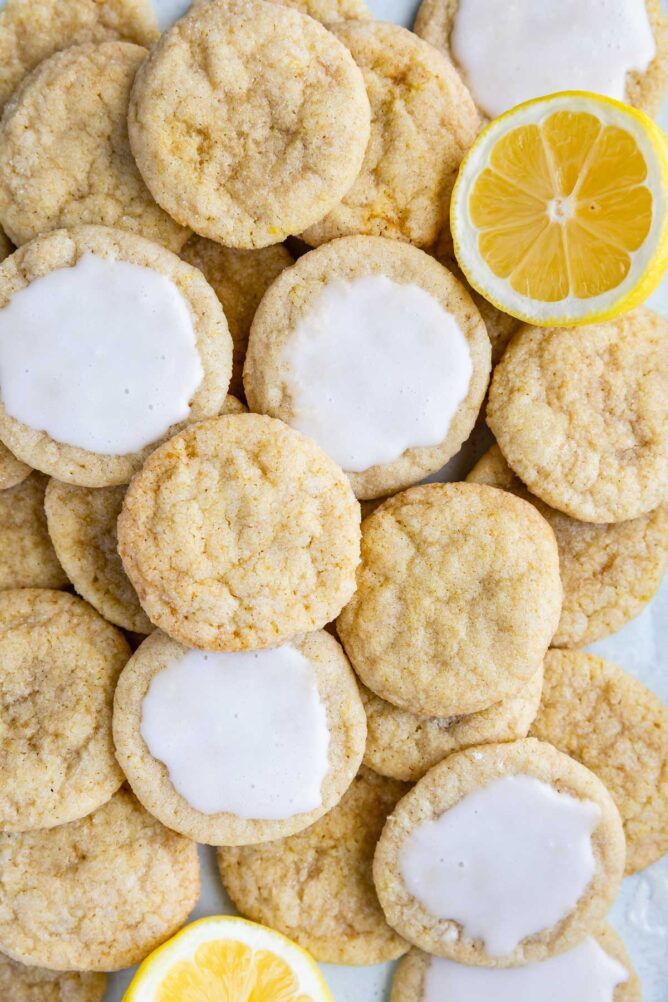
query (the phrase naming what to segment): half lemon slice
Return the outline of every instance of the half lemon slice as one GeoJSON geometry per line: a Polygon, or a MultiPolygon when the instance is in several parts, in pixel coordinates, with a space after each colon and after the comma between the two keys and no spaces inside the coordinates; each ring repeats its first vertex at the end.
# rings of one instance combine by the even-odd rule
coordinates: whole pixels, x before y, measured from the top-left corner
{"type": "Polygon", "coordinates": [[[657,287],[668,265],[668,141],[659,127],[644,113],[612,99],[583,92],[565,92],[526,102],[497,118],[482,131],[460,167],[451,202],[451,226],[456,257],[470,284],[498,308],[532,324],[548,326],[577,325],[613,317],[638,305],[657,287]]]}
{"type": "Polygon", "coordinates": [[[199,920],[186,927],[150,955],[139,968],[124,997],[124,1002],[249,1002],[334,1002],[314,959],[308,953],[278,932],[263,926],[232,916],[216,916],[199,920]]]}

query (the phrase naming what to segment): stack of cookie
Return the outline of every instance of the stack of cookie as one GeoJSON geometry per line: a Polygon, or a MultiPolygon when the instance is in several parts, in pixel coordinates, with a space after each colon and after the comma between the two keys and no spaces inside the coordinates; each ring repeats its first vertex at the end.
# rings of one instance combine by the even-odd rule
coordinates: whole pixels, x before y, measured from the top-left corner
{"type": "Polygon", "coordinates": [[[590,980],[612,1002],[634,1002],[640,991],[628,956],[604,920],[622,879],[668,852],[668,715],[654,695],[621,669],[576,649],[618,630],[653,598],[668,564],[668,323],[646,308],[579,330],[524,327],[481,301],[454,272],[446,209],[458,166],[479,130],[479,111],[453,63],[427,41],[398,26],[374,22],[360,0],[204,0],[160,37],[142,0],[71,0],[67,6],[11,0],[0,15],[0,52],[10,53],[0,74],[0,222],[8,236],[0,269],[0,938],[2,998],[100,1000],[107,973],[138,963],[184,923],[200,895],[197,843],[215,846],[223,885],[242,914],[284,932],[326,963],[373,964],[405,956],[396,974],[393,1001],[548,996],[546,986],[590,980]],[[484,410],[497,441],[460,483],[429,483],[481,425],[484,410]]]}

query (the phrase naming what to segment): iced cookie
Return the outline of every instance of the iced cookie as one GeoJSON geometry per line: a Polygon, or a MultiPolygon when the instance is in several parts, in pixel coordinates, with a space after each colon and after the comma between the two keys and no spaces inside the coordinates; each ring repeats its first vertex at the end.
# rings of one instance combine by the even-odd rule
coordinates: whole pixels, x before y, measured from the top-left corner
{"type": "Polygon", "coordinates": [[[105,225],[135,232],[178,252],[189,234],[156,204],[145,185],[131,155],[127,130],[128,101],[135,73],[148,54],[145,48],[126,42],[112,41],[76,46],[51,56],[27,77],[6,106],[0,130],[0,221],[15,244],[23,244],[42,232],[83,223],[105,225]]]}
{"type": "Polygon", "coordinates": [[[635,678],[616,666],[596,656],[577,651],[549,651],[545,661],[545,685],[540,709],[532,727],[532,735],[551,743],[584,764],[605,783],[619,810],[623,822],[627,845],[626,872],[632,873],[652,863],[668,852],[668,713],[658,697],[635,678]]]}
{"type": "Polygon", "coordinates": [[[165,32],[136,76],[129,116],[130,143],[140,170],[155,199],[178,221],[204,236],[231,247],[252,248],[275,244],[319,221],[338,203],[352,185],[360,169],[370,129],[370,110],[363,77],[347,48],[318,22],[294,9],[261,0],[231,0],[227,3],[203,3],[165,32]]]}
{"type": "Polygon", "coordinates": [[[515,336],[493,374],[486,416],[506,461],[531,491],[551,506],[583,522],[606,523],[627,521],[654,510],[668,495],[668,321],[643,307],[616,319],[582,328],[541,329],[524,326],[515,336]]]}
{"type": "Polygon", "coordinates": [[[217,413],[223,404],[231,371],[232,343],[221,306],[202,274],[163,247],[130,233],[104,227],[83,226],[46,233],[20,248],[0,266],[0,439],[19,459],[63,481],[93,488],[127,482],[157,444],[188,423],[217,413]]]}
{"type": "Polygon", "coordinates": [[[460,283],[431,257],[410,245],[381,238],[360,236],[337,239],[307,254],[282,273],[265,294],[253,321],[244,371],[244,386],[251,409],[279,418],[315,440],[348,474],[358,498],[383,496],[410,485],[442,467],[471,433],[485,393],[490,369],[490,345],[481,317],[460,283]]]}
{"type": "Polygon", "coordinates": [[[117,970],[139,962],[183,924],[198,899],[200,886],[196,844],[165,828],[142,808],[131,794],[123,789],[90,816],[52,830],[0,835],[2,882],[0,886],[0,949],[14,960],[55,970],[117,970]]]}
{"type": "Polygon", "coordinates": [[[418,948],[460,963],[492,967],[514,967],[545,960],[576,945],[598,929],[618,890],[624,870],[624,836],[620,816],[606,788],[589,770],[548,744],[530,738],[507,744],[484,745],[455,753],[431,769],[399,803],[385,825],[374,856],[374,883],[389,924],[418,948]]]}
{"type": "Polygon", "coordinates": [[[351,53],[364,76],[372,114],[371,134],[359,176],[340,202],[322,220],[304,231],[303,238],[315,246],[337,237],[361,233],[404,240],[422,247],[433,245],[447,216],[450,196],[460,162],[478,132],[478,117],[473,101],[452,63],[435,49],[404,28],[392,23],[349,21],[329,26],[351,53]]]}
{"type": "Polygon", "coordinates": [[[520,0],[513,5],[511,15],[500,18],[495,0],[422,0],[413,31],[449,56],[462,74],[483,114],[492,118],[526,100],[564,90],[594,91],[630,103],[654,115],[659,112],[668,82],[668,26],[659,0],[624,0],[611,6],[604,0],[552,0],[537,5],[531,0],[520,0]]]}
{"type": "Polygon", "coordinates": [[[34,473],[17,486],[0,492],[0,589],[19,588],[64,588],[68,583],[68,577],[58,559],[49,536],[44,509],[44,499],[47,479],[38,473],[34,473]]]}
{"type": "Polygon", "coordinates": [[[286,837],[307,827],[337,804],[357,773],[364,752],[366,720],[355,676],[339,643],[325,631],[317,631],[276,648],[252,652],[220,653],[187,649],[157,630],[136,652],[121,676],[116,692],[113,728],[117,757],[136,795],[148,810],[167,826],[200,842],[218,845],[248,845],[286,837]]]}
{"type": "Polygon", "coordinates": [[[380,697],[417,715],[445,717],[474,713],[518,694],[536,671],[548,647],[560,615],[561,595],[557,549],[552,530],[533,507],[505,493],[486,487],[458,483],[421,485],[388,500],[364,521],[362,529],[362,558],[357,574],[357,590],[337,620],[338,633],[351,662],[364,683],[380,697]]]}
{"type": "Polygon", "coordinates": [[[363,767],[339,804],[308,829],[294,836],[258,846],[220,849],[218,853],[219,868],[225,888],[242,915],[274,927],[310,951],[317,960],[328,963],[366,965],[392,960],[406,952],[409,945],[387,925],[376,896],[371,871],[374,849],[388,814],[408,788],[405,784],[377,775],[363,767]]]}
{"type": "Polygon", "coordinates": [[[114,690],[119,676],[131,653],[122,633],[103,620],[90,606],[68,593],[38,589],[19,589],[0,592],[0,720],[0,829],[13,832],[58,826],[89,814],[112,797],[124,780],[114,755],[111,724],[114,690]]]}
{"type": "Polygon", "coordinates": [[[661,505],[653,512],[625,522],[609,524],[598,524],[579,522],[545,504],[529,492],[508,466],[498,446],[493,446],[479,461],[466,478],[470,482],[487,484],[510,492],[534,504],[553,529],[559,550],[560,570],[564,594],[561,618],[551,645],[559,647],[583,646],[616,631],[638,614],[657,591],[668,563],[668,504],[661,505]]]}
{"type": "Polygon", "coordinates": [[[283,270],[294,262],[287,249],[280,244],[253,251],[235,250],[199,237],[193,237],[182,250],[181,257],[201,271],[216,293],[223,307],[234,345],[233,369],[229,392],[241,397],[244,393],[242,374],[251,324],[260,301],[267,289],[283,270]]]}
{"type": "Polygon", "coordinates": [[[18,963],[0,955],[0,996],[8,1002],[102,1002],[106,988],[107,978],[103,973],[55,972],[18,963]]]}

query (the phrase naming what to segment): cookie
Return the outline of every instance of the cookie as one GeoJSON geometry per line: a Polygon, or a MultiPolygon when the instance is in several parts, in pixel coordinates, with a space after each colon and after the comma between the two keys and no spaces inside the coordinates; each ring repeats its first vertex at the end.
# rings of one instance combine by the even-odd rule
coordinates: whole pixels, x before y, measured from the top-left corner
{"type": "Polygon", "coordinates": [[[193,237],[182,250],[181,257],[201,271],[216,293],[223,307],[234,345],[233,364],[230,392],[240,397],[244,395],[242,374],[252,320],[264,293],[281,272],[294,261],[285,246],[279,244],[253,251],[235,250],[199,237],[193,237]]]}
{"type": "Polygon", "coordinates": [[[617,806],[623,821],[627,847],[626,872],[633,873],[649,865],[668,852],[668,713],[658,697],[639,681],[615,665],[593,655],[577,651],[549,651],[545,661],[545,684],[540,709],[530,731],[533,735],[554,745],[585,765],[605,783],[617,806]]]}
{"type": "Polygon", "coordinates": [[[62,481],[88,487],[109,486],[127,482],[157,444],[188,423],[217,413],[223,404],[231,370],[232,344],[221,306],[202,274],[166,249],[133,234],[105,227],[82,226],[41,235],[0,264],[0,370],[3,374],[0,408],[0,439],[19,459],[62,481]]]}
{"type": "Polygon", "coordinates": [[[146,812],[131,794],[123,788],[107,803],[86,818],[46,831],[0,835],[0,858],[3,878],[0,888],[0,949],[14,960],[55,970],[114,971],[140,962],[183,924],[199,897],[200,883],[196,844],[168,830],[146,812]]]}
{"type": "Polygon", "coordinates": [[[487,421],[507,462],[530,490],[549,505],[582,522],[607,523],[630,520],[654,510],[668,495],[668,321],[644,307],[613,320],[585,327],[587,331],[571,328],[542,329],[524,326],[514,338],[494,372],[488,400],[487,421]]]}
{"type": "Polygon", "coordinates": [[[484,710],[501,700],[515,697],[535,673],[547,649],[560,615],[561,591],[556,543],[548,525],[530,504],[488,487],[451,483],[419,486],[389,499],[362,523],[362,560],[358,569],[356,592],[337,620],[337,630],[348,656],[362,681],[380,697],[414,714],[441,717],[458,716],[484,710]]]}
{"type": "Polygon", "coordinates": [[[371,872],[373,852],[386,818],[408,786],[377,775],[363,767],[339,804],[308,829],[292,837],[253,847],[219,849],[218,862],[225,889],[242,915],[277,929],[311,952],[317,960],[328,963],[366,965],[392,960],[406,952],[408,945],[387,925],[377,899],[371,872]]]}
{"type": "Polygon", "coordinates": [[[337,237],[361,233],[403,240],[424,248],[433,244],[447,216],[450,197],[460,162],[478,132],[478,117],[473,101],[452,63],[435,49],[404,28],[394,24],[349,20],[329,27],[349,50],[362,72],[371,106],[372,122],[371,133],[361,170],[352,187],[326,217],[304,231],[302,237],[315,246],[337,237]]]}
{"type": "Polygon", "coordinates": [[[466,479],[471,482],[487,484],[508,491],[532,503],[551,526],[557,540],[564,597],[560,622],[552,642],[555,647],[580,647],[615,632],[637,615],[658,590],[668,563],[668,505],[664,504],[648,514],[622,523],[600,524],[580,522],[550,507],[529,492],[511,470],[498,447],[494,445],[478,462],[466,479]]]}
{"type": "Polygon", "coordinates": [[[16,245],[27,242],[42,232],[83,223],[116,227],[139,234],[174,251],[180,250],[189,232],[174,221],[154,202],[132,158],[127,131],[127,116],[130,91],[136,71],[148,54],[146,49],[127,42],[111,41],[72,47],[45,59],[23,82],[7,105],[0,129],[0,222],[16,245]]]}
{"type": "Polygon", "coordinates": [[[395,492],[440,469],[470,434],[484,398],[490,369],[490,346],[482,319],[460,283],[426,253],[403,243],[378,237],[355,236],[338,239],[307,254],[279,276],[265,294],[253,321],[244,371],[244,385],[251,409],[276,416],[316,440],[348,473],[356,496],[366,499],[395,492]]]}
{"type": "MultiPolygon", "coordinates": [[[[371,20],[373,15],[363,0],[280,0],[283,6],[292,7],[327,25],[348,19],[363,20],[371,20]]],[[[193,7],[207,0],[194,0],[193,7]]]]}
{"type": "Polygon", "coordinates": [[[294,9],[261,0],[232,0],[228,3],[203,3],[165,32],[136,76],[130,107],[129,126],[131,146],[140,171],[157,202],[179,222],[206,237],[231,247],[252,248],[275,244],[319,221],[338,203],[352,185],[360,169],[370,129],[370,110],[362,75],[346,47],[319,23],[294,9]]]}
{"type": "Polygon", "coordinates": [[[72,972],[60,973],[46,970],[42,968],[30,967],[0,956],[0,995],[8,1001],[15,1002],[102,1002],[106,988],[107,980],[105,973],[84,973],[72,972]]]}
{"type": "Polygon", "coordinates": [[[49,535],[44,509],[44,499],[47,479],[40,474],[34,473],[18,485],[0,492],[0,589],[19,588],[64,588],[68,583],[68,577],[58,559],[49,535]]]}
{"type": "Polygon", "coordinates": [[[455,753],[431,769],[399,803],[385,825],[374,856],[373,872],[376,889],[388,922],[416,947],[459,963],[493,967],[513,967],[540,961],[575,946],[598,928],[618,891],[624,868],[624,836],[619,814],[607,790],[592,772],[549,745],[530,738],[511,743],[483,745],[455,753]]]}
{"type": "Polygon", "coordinates": [[[31,467],[19,460],[0,441],[0,492],[8,489],[22,483],[31,474],[31,467]]]}

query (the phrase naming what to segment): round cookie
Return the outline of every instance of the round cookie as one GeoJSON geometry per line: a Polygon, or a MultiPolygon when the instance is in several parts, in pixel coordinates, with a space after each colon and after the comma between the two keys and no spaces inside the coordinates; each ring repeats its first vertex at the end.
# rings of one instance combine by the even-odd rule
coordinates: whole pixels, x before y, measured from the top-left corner
{"type": "MultiPolygon", "coordinates": [[[[436,445],[406,448],[395,460],[373,465],[362,471],[348,473],[356,496],[366,499],[393,493],[440,469],[458,450],[473,428],[485,394],[490,368],[490,345],[481,318],[461,284],[431,257],[410,245],[377,237],[355,236],[335,240],[305,255],[279,276],[264,296],[253,321],[244,370],[244,385],[251,410],[272,414],[289,424],[302,417],[294,408],[291,391],[291,366],[284,353],[293,342],[299,325],[316,308],[324,292],[335,283],[352,282],[371,276],[381,276],[400,286],[418,287],[454,318],[467,343],[471,364],[471,374],[466,393],[451,418],[445,438],[436,445]]],[[[370,340],[375,336],[372,325],[369,329],[370,340]]]]}
{"type": "Polygon", "coordinates": [[[653,512],[625,522],[609,524],[598,524],[579,522],[545,504],[526,489],[507,464],[498,446],[493,446],[478,462],[466,478],[470,482],[487,484],[510,492],[532,503],[551,526],[557,540],[564,597],[560,622],[552,642],[555,647],[581,647],[615,632],[637,615],[658,590],[668,563],[668,504],[661,505],[653,512]]]}
{"type": "Polygon", "coordinates": [[[329,26],[331,31],[345,44],[363,73],[372,112],[372,129],[361,170],[350,190],[324,219],[302,232],[305,241],[316,246],[337,237],[361,233],[404,240],[424,248],[433,245],[446,218],[452,189],[461,159],[476,137],[479,123],[473,100],[450,61],[407,29],[394,24],[378,22],[348,21],[329,26]]]}
{"type": "Polygon", "coordinates": [[[223,416],[191,426],[154,452],[129,487],[118,523],[119,550],[126,571],[151,622],[185,645],[212,650],[243,650],[270,647],[331,622],[352,594],[359,555],[360,511],[344,474],[312,441],[272,418],[254,414],[223,416]]]}
{"type": "Polygon", "coordinates": [[[14,960],[55,970],[114,971],[140,962],[183,924],[199,897],[200,883],[196,844],[167,829],[145,811],[131,794],[123,788],[109,802],[87,817],[52,830],[0,835],[0,856],[3,877],[0,889],[0,949],[14,960]]]}
{"type": "Polygon", "coordinates": [[[57,589],[67,587],[68,577],[58,559],[49,535],[44,509],[44,501],[47,479],[38,473],[34,473],[17,486],[0,492],[0,589],[19,588],[44,588],[57,589]]]}
{"type": "Polygon", "coordinates": [[[216,293],[223,307],[233,341],[233,367],[229,392],[243,398],[244,392],[242,374],[252,320],[263,295],[280,273],[294,261],[285,246],[279,244],[253,251],[238,250],[195,236],[186,245],[180,254],[183,259],[200,270],[216,293]]]}
{"type": "Polygon", "coordinates": [[[24,965],[0,956],[0,996],[10,1002],[102,1002],[107,983],[106,975],[102,973],[84,972],[71,972],[61,973],[24,965]]]}
{"type": "Polygon", "coordinates": [[[113,41],[72,47],[49,57],[25,79],[6,106],[0,129],[0,222],[17,246],[46,231],[86,223],[115,227],[137,233],[178,253],[189,233],[172,219],[152,200],[131,155],[127,130],[127,113],[131,87],[136,71],[146,57],[148,50],[127,42],[113,41]]]}
{"type": "MultiPolygon", "coordinates": [[[[492,967],[511,967],[542,960],[569,949],[599,927],[617,893],[624,870],[624,837],[619,814],[607,790],[592,772],[548,744],[529,738],[510,743],[483,745],[455,753],[431,769],[399,803],[385,825],[374,856],[373,875],[378,896],[389,923],[409,941],[425,951],[460,963],[492,967]],[[571,905],[552,910],[561,916],[536,932],[522,937],[516,946],[507,949],[487,948],[483,933],[467,936],[464,923],[449,917],[438,917],[410,892],[404,876],[408,847],[416,830],[463,806],[469,796],[490,789],[493,784],[519,778],[538,781],[558,794],[567,794],[570,813],[575,799],[592,810],[592,824],[587,838],[592,854],[592,875],[585,884],[583,864],[569,838],[569,828],[554,828],[558,840],[552,845],[551,863],[532,892],[539,896],[543,878],[554,879],[564,869],[559,855],[571,851],[582,889],[571,905]]],[[[486,915],[486,922],[503,923],[509,908],[526,907],[527,896],[523,889],[523,874],[518,867],[512,874],[506,888],[517,887],[517,900],[505,896],[493,915],[486,915]]],[[[432,863],[432,885],[435,889],[442,880],[438,864],[452,865],[452,848],[441,835],[441,841],[421,847],[427,861],[434,851],[446,856],[432,863]]],[[[471,862],[464,861],[463,879],[484,888],[486,896],[497,884],[492,869],[468,876],[469,865],[474,867],[480,839],[472,840],[471,862]]],[[[484,813],[492,808],[480,802],[475,813],[481,832],[495,832],[499,809],[497,805],[491,828],[484,813]]],[[[493,866],[508,867],[508,847],[495,844],[493,866]]],[[[516,830],[507,806],[504,826],[509,835],[516,830]]],[[[514,940],[518,925],[503,940],[514,940]]],[[[551,820],[553,825],[564,824],[558,817],[551,820]]],[[[499,880],[509,879],[501,872],[499,880]]]]}
{"type": "MultiPolygon", "coordinates": [[[[292,7],[327,25],[348,19],[363,20],[370,20],[373,16],[364,0],[276,0],[284,6],[292,7]]],[[[194,0],[193,6],[197,6],[206,0],[194,0]]]]}
{"type": "Polygon", "coordinates": [[[336,205],[352,185],[360,169],[370,130],[370,111],[363,78],[347,48],[318,22],[294,9],[261,0],[232,0],[228,3],[203,3],[165,32],[136,76],[130,107],[129,124],[130,141],[137,164],[155,199],[178,221],[204,236],[231,247],[250,248],[275,244],[319,221],[336,205]]]}
{"type": "MultiPolygon", "coordinates": [[[[141,237],[120,230],[96,226],[80,226],[44,234],[19,249],[0,265],[0,310],[8,304],[12,297],[35,281],[60,269],[73,268],[85,255],[104,260],[125,262],[149,269],[171,281],[184,301],[192,319],[197,351],[203,371],[203,378],[190,400],[190,412],[185,424],[217,413],[223,404],[231,372],[232,344],[222,309],[213,291],[200,273],[166,249],[141,237]]],[[[158,443],[154,442],[135,453],[104,454],[56,441],[45,432],[30,427],[12,417],[0,399],[0,439],[22,461],[62,481],[90,487],[99,487],[127,483],[158,443]]],[[[175,433],[184,421],[167,429],[163,439],[175,433]]]]}
{"type": "Polygon", "coordinates": [[[580,521],[603,523],[627,521],[654,510],[668,494],[668,321],[645,308],[639,308],[614,320],[587,326],[585,332],[572,328],[541,329],[524,326],[513,339],[493,375],[487,406],[487,421],[507,462],[530,490],[548,504],[580,521]]]}
{"type": "Polygon", "coordinates": [[[407,785],[377,775],[363,767],[338,805],[308,829],[289,838],[251,847],[219,849],[218,864],[225,888],[242,915],[277,929],[311,952],[319,962],[342,964],[365,965],[392,960],[406,952],[408,945],[388,926],[378,903],[371,872],[373,852],[386,818],[407,789],[407,785]]]}
{"type": "Polygon", "coordinates": [[[605,783],[618,808],[623,821],[627,847],[626,873],[630,874],[649,865],[668,852],[668,713],[657,696],[631,675],[615,665],[593,655],[578,651],[549,651],[545,661],[545,684],[540,708],[531,729],[533,735],[554,745],[585,765],[605,783]]]}
{"type": "Polygon", "coordinates": [[[36,589],[19,589],[0,592],[0,662],[2,666],[0,709],[2,718],[0,806],[0,829],[13,832],[49,828],[84,817],[109,800],[122,784],[123,776],[114,755],[111,724],[114,691],[119,676],[131,653],[123,635],[81,600],[67,593],[36,589]]]}
{"type": "Polygon", "coordinates": [[[457,483],[419,486],[389,499],[364,521],[362,529],[362,558],[357,574],[357,590],[337,620],[337,631],[356,671],[366,685],[384,699],[417,715],[447,717],[473,713],[516,695],[536,671],[548,647],[561,611],[561,590],[556,543],[549,525],[525,502],[488,487],[457,483]]]}
{"type": "Polygon", "coordinates": [[[0,491],[4,491],[22,483],[31,474],[31,467],[19,460],[0,441],[0,491]]]}

